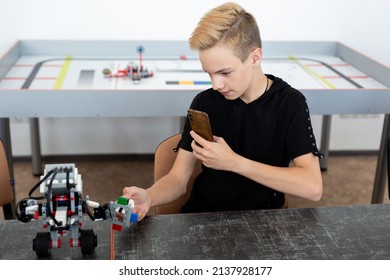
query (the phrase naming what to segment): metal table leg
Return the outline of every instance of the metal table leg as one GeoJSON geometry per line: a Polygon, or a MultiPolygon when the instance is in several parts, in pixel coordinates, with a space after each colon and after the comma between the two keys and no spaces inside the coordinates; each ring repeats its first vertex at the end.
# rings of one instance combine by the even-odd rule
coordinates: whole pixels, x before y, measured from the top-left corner
{"type": "Polygon", "coordinates": [[[327,170],[328,165],[329,145],[330,139],[331,119],[331,115],[324,115],[322,118],[322,122],[321,143],[321,147],[320,145],[321,152],[324,156],[325,157],[320,159],[320,166],[321,170],[327,170]]]}
{"type": "Polygon", "coordinates": [[[387,144],[390,132],[390,115],[385,115],[380,146],[377,163],[375,178],[373,189],[371,204],[383,203],[386,181],[386,173],[387,165],[386,160],[386,156],[387,144]]]}
{"type": "Polygon", "coordinates": [[[42,162],[41,155],[40,138],[39,123],[39,119],[37,118],[31,118],[30,121],[30,128],[31,146],[32,160],[32,164],[33,174],[36,176],[42,175],[42,162]]]}
{"type": "Polygon", "coordinates": [[[180,124],[180,130],[179,130],[181,134],[183,131],[183,130],[187,117],[186,116],[184,117],[180,117],[180,121],[179,126],[180,124]]]}

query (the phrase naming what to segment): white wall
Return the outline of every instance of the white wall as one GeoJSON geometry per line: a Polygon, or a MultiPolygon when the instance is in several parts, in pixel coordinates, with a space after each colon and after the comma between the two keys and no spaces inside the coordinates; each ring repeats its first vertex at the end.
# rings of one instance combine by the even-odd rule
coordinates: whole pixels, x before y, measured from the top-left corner
{"type": "MultiPolygon", "coordinates": [[[[146,0],[142,1],[120,0],[14,0],[10,1],[0,0],[0,53],[4,52],[18,39],[100,39],[141,40],[145,39],[168,40],[186,40],[200,18],[205,12],[224,1],[208,0],[146,0]]],[[[236,0],[256,17],[260,27],[263,40],[321,40],[339,41],[390,67],[390,37],[387,28],[390,24],[390,2],[386,0],[326,0],[274,0],[270,1],[236,0]]],[[[169,135],[179,131],[179,120],[168,118],[161,119],[143,118],[118,118],[114,119],[41,119],[41,131],[42,153],[46,155],[60,154],[139,153],[152,153],[157,143],[169,135]]],[[[351,119],[336,116],[333,120],[330,148],[334,150],[343,150],[354,149],[370,150],[378,148],[383,116],[363,116],[351,119]]],[[[11,119],[12,142],[14,155],[30,155],[30,149],[28,124],[26,119],[11,119]]],[[[314,126],[319,143],[321,117],[314,117],[314,126]]]]}

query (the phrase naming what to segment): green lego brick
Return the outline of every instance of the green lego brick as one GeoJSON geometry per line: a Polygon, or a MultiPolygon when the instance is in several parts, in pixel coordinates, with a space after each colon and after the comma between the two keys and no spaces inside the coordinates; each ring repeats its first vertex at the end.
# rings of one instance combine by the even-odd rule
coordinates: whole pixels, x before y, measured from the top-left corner
{"type": "Polygon", "coordinates": [[[124,197],[118,197],[117,202],[119,204],[124,205],[128,205],[128,199],[124,197]]]}

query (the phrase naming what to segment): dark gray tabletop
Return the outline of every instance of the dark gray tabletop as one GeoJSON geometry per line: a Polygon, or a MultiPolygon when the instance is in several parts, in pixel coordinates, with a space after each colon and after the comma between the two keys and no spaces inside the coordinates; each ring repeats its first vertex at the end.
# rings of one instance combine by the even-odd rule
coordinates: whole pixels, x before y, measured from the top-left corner
{"type": "MultiPolygon", "coordinates": [[[[361,259],[390,259],[390,204],[370,205],[270,210],[171,215],[151,216],[146,218],[141,222],[128,228],[124,228],[122,232],[115,232],[116,259],[212,259],[216,260],[227,259],[361,259]]],[[[0,221],[0,259],[37,259],[35,253],[32,249],[32,240],[38,231],[43,231],[40,221],[32,221],[26,224],[16,221],[0,221]]],[[[98,245],[93,255],[83,256],[79,248],[70,248],[68,239],[64,236],[61,249],[51,249],[50,259],[110,259],[110,224],[105,221],[96,222],[86,221],[83,228],[93,228],[98,237],[98,245]]]]}

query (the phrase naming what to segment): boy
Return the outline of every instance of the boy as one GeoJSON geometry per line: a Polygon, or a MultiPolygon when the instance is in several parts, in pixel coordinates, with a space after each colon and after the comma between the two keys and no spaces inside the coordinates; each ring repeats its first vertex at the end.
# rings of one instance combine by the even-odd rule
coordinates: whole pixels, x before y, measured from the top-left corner
{"type": "Polygon", "coordinates": [[[185,192],[187,183],[199,159],[203,164],[201,174],[196,178],[190,198],[183,208],[182,212],[194,212],[282,208],[285,202],[285,193],[316,201],[322,197],[322,179],[318,157],[322,156],[318,151],[312,129],[308,107],[304,96],[281,79],[273,76],[264,74],[261,67],[262,53],[262,45],[259,31],[255,18],[236,3],[226,3],[211,10],[201,19],[189,40],[190,47],[199,51],[199,57],[203,70],[208,73],[212,82],[212,88],[198,94],[194,99],[190,107],[194,109],[206,112],[209,116],[214,136],[214,142],[207,141],[191,130],[188,120],[185,125],[176,161],[170,172],[146,190],[135,187],[124,188],[123,195],[134,200],[141,220],[152,206],[169,203],[185,192]]]}

